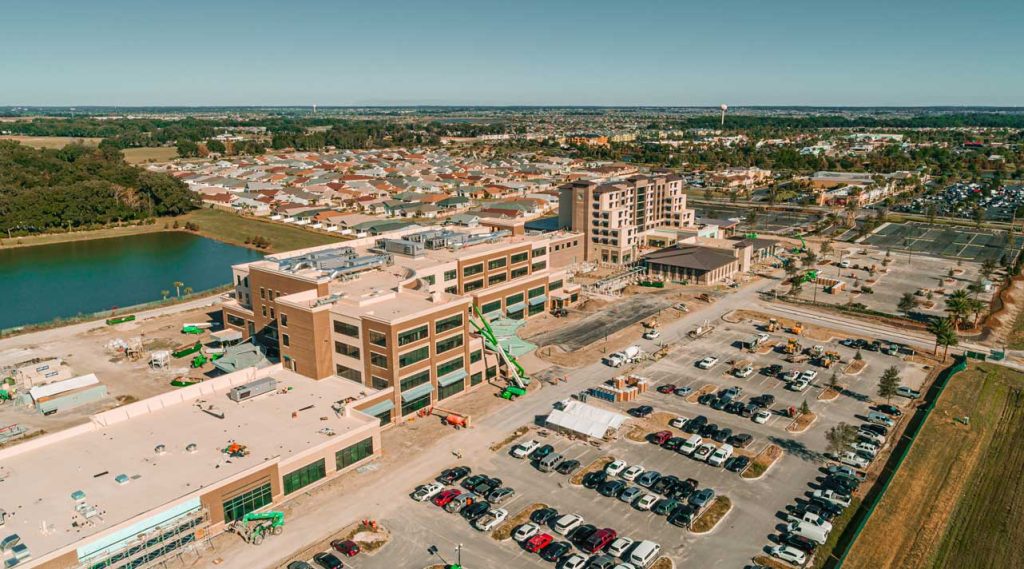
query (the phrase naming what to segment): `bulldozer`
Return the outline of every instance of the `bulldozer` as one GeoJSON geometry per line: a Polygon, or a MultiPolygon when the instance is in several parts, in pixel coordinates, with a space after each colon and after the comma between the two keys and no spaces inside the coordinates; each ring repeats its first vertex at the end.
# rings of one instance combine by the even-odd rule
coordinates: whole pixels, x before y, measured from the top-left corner
{"type": "Polygon", "coordinates": [[[800,322],[795,322],[793,326],[790,329],[790,333],[797,335],[801,335],[803,330],[803,324],[800,322]]]}
{"type": "Polygon", "coordinates": [[[828,369],[840,362],[841,358],[840,354],[836,352],[832,351],[827,351],[818,357],[818,365],[826,369],[828,369]]]}
{"type": "Polygon", "coordinates": [[[768,323],[766,327],[766,331],[770,333],[778,331],[780,327],[779,322],[776,318],[770,318],[768,323]]]}
{"type": "Polygon", "coordinates": [[[234,530],[239,535],[248,543],[259,545],[263,542],[267,534],[280,535],[284,529],[285,516],[283,512],[269,511],[267,512],[252,512],[244,515],[240,521],[235,523],[234,530]]]}
{"type": "Polygon", "coordinates": [[[787,343],[783,349],[786,354],[798,354],[803,350],[802,346],[796,339],[790,338],[787,343]]]}

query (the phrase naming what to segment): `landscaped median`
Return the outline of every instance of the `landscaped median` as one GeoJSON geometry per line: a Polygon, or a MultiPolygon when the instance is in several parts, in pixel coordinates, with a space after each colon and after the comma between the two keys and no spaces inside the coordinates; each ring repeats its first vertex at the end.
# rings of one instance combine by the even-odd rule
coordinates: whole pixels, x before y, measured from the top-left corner
{"type": "Polygon", "coordinates": [[[718,496],[715,500],[693,523],[691,527],[691,532],[696,534],[707,533],[713,530],[732,508],[731,499],[725,496],[718,496]]]}
{"type": "Polygon", "coordinates": [[[786,428],[786,431],[792,433],[801,433],[806,431],[817,418],[817,415],[813,412],[799,414],[786,428]]]}
{"type": "Polygon", "coordinates": [[[717,385],[711,384],[706,384],[686,397],[687,402],[696,404],[701,396],[710,393],[716,392],[718,389],[717,385]]]}
{"type": "Polygon", "coordinates": [[[759,479],[766,473],[768,469],[780,459],[784,453],[779,445],[771,444],[757,454],[741,475],[743,479],[759,479]]]}
{"type": "Polygon", "coordinates": [[[674,563],[672,559],[666,556],[664,556],[659,558],[651,565],[650,569],[674,569],[674,563]]]}
{"type": "Polygon", "coordinates": [[[515,441],[526,434],[530,429],[530,427],[525,425],[518,428],[511,434],[503,440],[493,443],[489,448],[492,452],[496,452],[502,449],[502,448],[515,441]]]}
{"type": "Polygon", "coordinates": [[[502,525],[491,533],[492,539],[502,541],[510,539],[516,528],[530,520],[530,516],[535,512],[548,506],[543,503],[534,503],[506,520],[502,525]]]}
{"type": "Polygon", "coordinates": [[[585,475],[594,472],[602,470],[615,459],[610,456],[606,456],[597,459],[586,467],[576,472],[570,479],[570,483],[576,485],[581,485],[585,475]]]}

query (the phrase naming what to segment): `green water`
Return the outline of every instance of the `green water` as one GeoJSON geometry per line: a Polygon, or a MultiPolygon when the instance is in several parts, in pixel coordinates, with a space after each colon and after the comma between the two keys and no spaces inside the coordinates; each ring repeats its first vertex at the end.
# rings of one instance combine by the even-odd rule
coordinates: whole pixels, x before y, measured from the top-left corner
{"type": "Polygon", "coordinates": [[[0,329],[70,317],[160,300],[163,290],[175,294],[174,282],[178,281],[198,292],[229,284],[231,277],[230,265],[259,259],[261,255],[255,251],[182,232],[159,232],[130,236],[0,250],[0,329]]]}

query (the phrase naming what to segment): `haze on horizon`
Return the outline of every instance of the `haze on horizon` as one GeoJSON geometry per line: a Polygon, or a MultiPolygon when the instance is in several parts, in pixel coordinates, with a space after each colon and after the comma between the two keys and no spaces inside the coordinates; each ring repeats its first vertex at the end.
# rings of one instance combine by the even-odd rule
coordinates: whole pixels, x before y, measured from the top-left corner
{"type": "Polygon", "coordinates": [[[1024,4],[1002,0],[987,2],[905,0],[896,4],[871,0],[850,6],[801,0],[771,3],[744,0],[723,2],[663,1],[612,2],[454,0],[442,2],[399,0],[388,3],[312,0],[285,3],[262,0],[212,2],[135,0],[100,0],[90,3],[55,0],[5,5],[0,64],[0,105],[56,106],[411,105],[498,105],[679,106],[751,105],[860,106],[1024,106],[1024,73],[1019,73],[1019,57],[1024,51],[1024,4]]]}

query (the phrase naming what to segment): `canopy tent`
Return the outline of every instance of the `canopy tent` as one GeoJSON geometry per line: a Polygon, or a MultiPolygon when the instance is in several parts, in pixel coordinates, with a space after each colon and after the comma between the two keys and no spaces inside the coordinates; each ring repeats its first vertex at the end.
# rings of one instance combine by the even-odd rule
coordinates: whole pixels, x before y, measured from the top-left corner
{"type": "Polygon", "coordinates": [[[623,415],[602,409],[577,401],[572,401],[561,410],[555,409],[548,416],[546,422],[549,427],[581,434],[591,438],[603,438],[611,431],[617,430],[627,418],[623,415]]]}

